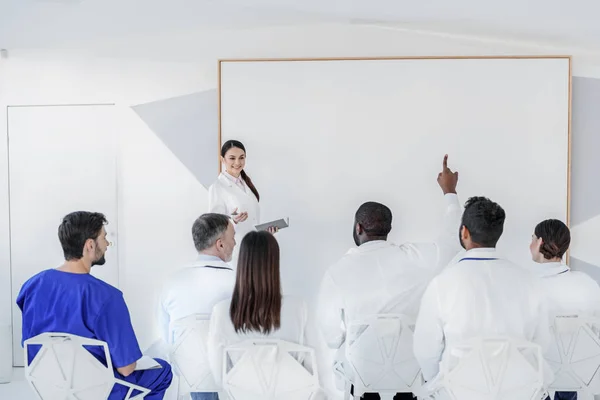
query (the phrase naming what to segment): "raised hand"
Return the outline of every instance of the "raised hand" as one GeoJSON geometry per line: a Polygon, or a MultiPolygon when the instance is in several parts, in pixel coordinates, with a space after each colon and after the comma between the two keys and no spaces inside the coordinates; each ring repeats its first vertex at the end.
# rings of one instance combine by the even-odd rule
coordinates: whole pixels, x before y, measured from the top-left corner
{"type": "Polygon", "coordinates": [[[456,189],[458,181],[458,172],[454,172],[448,168],[448,157],[447,153],[444,157],[442,171],[438,175],[437,181],[444,194],[452,193],[456,193],[456,189]]]}

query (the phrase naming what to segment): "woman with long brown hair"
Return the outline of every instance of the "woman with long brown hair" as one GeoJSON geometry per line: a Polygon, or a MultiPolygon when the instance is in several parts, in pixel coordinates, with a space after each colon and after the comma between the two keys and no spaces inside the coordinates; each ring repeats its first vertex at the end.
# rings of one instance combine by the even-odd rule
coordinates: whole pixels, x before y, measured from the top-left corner
{"type": "Polygon", "coordinates": [[[221,381],[223,352],[225,347],[247,339],[260,338],[273,338],[306,345],[307,321],[307,308],[304,300],[282,295],[281,291],[279,263],[280,259],[279,245],[271,232],[249,232],[241,242],[235,285],[232,298],[217,304],[214,308],[211,317],[208,345],[209,360],[216,383],[220,385],[221,381]]]}

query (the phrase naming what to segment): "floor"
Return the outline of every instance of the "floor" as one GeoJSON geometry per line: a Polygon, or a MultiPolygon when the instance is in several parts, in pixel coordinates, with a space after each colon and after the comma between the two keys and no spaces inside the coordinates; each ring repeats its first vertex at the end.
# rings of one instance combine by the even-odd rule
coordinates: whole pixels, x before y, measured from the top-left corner
{"type": "Polygon", "coordinates": [[[24,379],[23,372],[23,368],[14,368],[13,371],[12,382],[7,384],[0,384],[0,400],[37,400],[37,398],[32,390],[24,379]]]}

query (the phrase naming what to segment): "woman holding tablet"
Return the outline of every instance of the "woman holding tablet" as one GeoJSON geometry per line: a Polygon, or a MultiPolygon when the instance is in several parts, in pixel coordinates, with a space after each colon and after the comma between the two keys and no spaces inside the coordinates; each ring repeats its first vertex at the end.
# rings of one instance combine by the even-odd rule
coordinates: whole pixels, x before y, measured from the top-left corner
{"type": "MultiPolygon", "coordinates": [[[[260,209],[259,204],[260,196],[256,187],[244,169],[246,160],[246,150],[243,144],[236,140],[227,140],[221,148],[221,160],[224,166],[224,171],[220,173],[216,181],[209,187],[209,212],[225,214],[232,218],[236,230],[235,239],[238,245],[248,232],[255,230],[255,226],[260,223],[260,209]]],[[[268,228],[271,233],[275,232],[277,228],[268,228]]],[[[234,252],[234,260],[237,259],[237,248],[234,252]]]]}

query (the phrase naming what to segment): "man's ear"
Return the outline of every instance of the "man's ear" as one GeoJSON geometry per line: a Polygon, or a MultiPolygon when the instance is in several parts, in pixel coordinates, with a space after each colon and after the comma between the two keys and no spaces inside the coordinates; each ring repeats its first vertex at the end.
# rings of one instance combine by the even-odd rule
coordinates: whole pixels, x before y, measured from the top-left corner
{"type": "Polygon", "coordinates": [[[467,227],[463,225],[461,227],[461,237],[463,240],[467,240],[470,239],[470,233],[467,227]]]}
{"type": "Polygon", "coordinates": [[[364,232],[364,228],[363,227],[360,223],[356,223],[355,228],[356,233],[359,235],[363,233],[364,232]]]}

